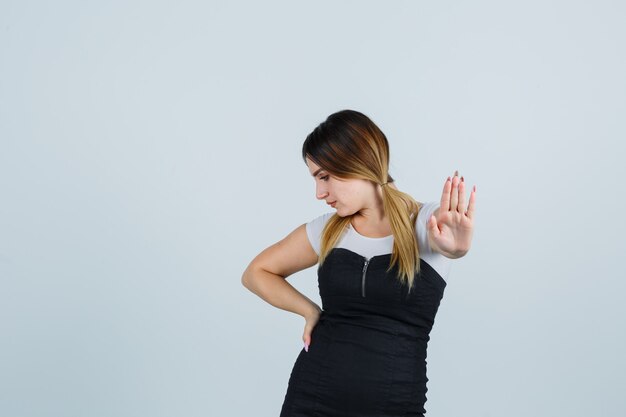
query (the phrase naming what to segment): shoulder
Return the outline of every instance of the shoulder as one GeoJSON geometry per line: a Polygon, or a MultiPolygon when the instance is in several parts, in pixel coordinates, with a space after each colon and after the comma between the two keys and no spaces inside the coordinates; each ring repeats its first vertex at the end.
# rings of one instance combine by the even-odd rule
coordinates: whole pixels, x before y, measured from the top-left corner
{"type": "Polygon", "coordinates": [[[321,234],[326,224],[335,212],[334,211],[322,214],[314,218],[306,223],[306,232],[309,240],[316,253],[319,255],[320,249],[321,234]]]}
{"type": "Polygon", "coordinates": [[[439,209],[440,203],[439,201],[426,201],[428,202],[421,203],[418,212],[418,216],[415,224],[419,248],[422,254],[433,253],[433,251],[429,243],[427,225],[429,218],[439,209]]]}
{"type": "Polygon", "coordinates": [[[421,203],[418,213],[418,222],[422,222],[425,225],[428,221],[431,215],[436,214],[440,206],[440,201],[429,201],[427,202],[421,203]]]}
{"type": "Polygon", "coordinates": [[[324,213],[312,219],[306,223],[307,227],[307,228],[324,227],[326,223],[335,212],[333,211],[334,212],[330,212],[324,213]]]}
{"type": "Polygon", "coordinates": [[[433,248],[431,246],[429,242],[427,223],[431,216],[439,211],[440,201],[430,201],[422,204],[418,211],[418,217],[416,223],[416,230],[419,252],[420,250],[420,258],[431,266],[440,276],[446,280],[450,272],[452,262],[450,258],[448,258],[433,248]]]}

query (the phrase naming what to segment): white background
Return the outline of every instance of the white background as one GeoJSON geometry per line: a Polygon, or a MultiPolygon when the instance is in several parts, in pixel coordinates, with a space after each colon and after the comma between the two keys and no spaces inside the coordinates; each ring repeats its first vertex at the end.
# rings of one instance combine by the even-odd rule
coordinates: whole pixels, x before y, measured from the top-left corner
{"type": "MultiPolygon", "coordinates": [[[[293,364],[302,346],[303,318],[267,304],[241,285],[241,274],[254,256],[299,226],[330,209],[315,197],[315,185],[299,153],[306,135],[332,112],[348,108],[366,113],[387,135],[391,149],[391,173],[398,187],[420,201],[439,200],[446,177],[458,169],[469,187],[477,185],[476,229],[472,248],[466,257],[455,260],[429,343],[427,415],[476,417],[557,416],[623,416],[626,412],[624,237],[624,152],[626,101],[626,7],[619,1],[316,1],[36,2],[3,0],[0,9],[0,416],[49,416],[278,416],[293,364]]],[[[319,304],[315,267],[289,277],[288,281],[319,304]]]]}

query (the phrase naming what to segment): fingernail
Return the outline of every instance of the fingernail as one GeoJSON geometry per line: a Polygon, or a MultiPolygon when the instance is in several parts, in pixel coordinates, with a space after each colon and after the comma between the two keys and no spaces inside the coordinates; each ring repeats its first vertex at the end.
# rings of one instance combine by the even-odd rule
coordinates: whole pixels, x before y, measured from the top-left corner
{"type": "Polygon", "coordinates": [[[464,178],[465,177],[461,176],[461,181],[464,182],[464,178]]]}
{"type": "Polygon", "coordinates": [[[448,175],[447,180],[448,181],[452,180],[451,179],[448,175]]]}
{"type": "Polygon", "coordinates": [[[308,351],[308,347],[309,345],[305,343],[304,348],[307,353],[308,351]]]}

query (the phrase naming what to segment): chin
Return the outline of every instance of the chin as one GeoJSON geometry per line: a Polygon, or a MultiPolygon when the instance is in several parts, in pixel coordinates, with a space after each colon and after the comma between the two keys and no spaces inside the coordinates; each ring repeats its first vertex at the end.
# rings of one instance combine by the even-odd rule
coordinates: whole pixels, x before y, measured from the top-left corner
{"type": "Polygon", "coordinates": [[[353,213],[346,212],[342,210],[338,209],[336,209],[336,214],[340,217],[345,217],[350,215],[353,213]]]}

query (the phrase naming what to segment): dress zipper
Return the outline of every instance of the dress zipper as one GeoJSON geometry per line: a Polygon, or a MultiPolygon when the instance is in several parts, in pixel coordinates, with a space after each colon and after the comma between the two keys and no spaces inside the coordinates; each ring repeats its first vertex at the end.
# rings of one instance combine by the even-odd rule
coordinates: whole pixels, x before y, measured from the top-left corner
{"type": "Polygon", "coordinates": [[[369,262],[369,261],[366,257],[363,269],[362,280],[362,297],[365,297],[365,281],[366,273],[369,262]]]}

